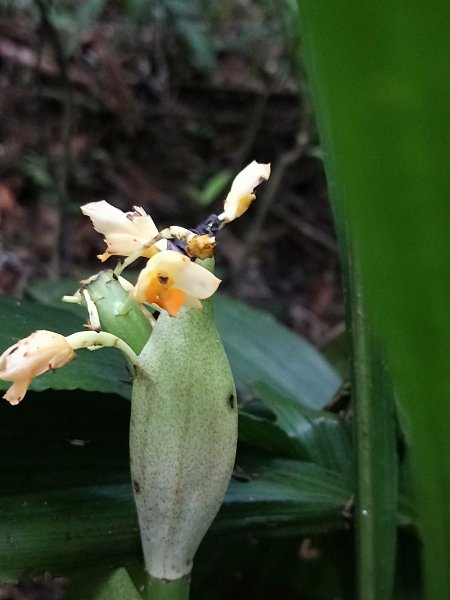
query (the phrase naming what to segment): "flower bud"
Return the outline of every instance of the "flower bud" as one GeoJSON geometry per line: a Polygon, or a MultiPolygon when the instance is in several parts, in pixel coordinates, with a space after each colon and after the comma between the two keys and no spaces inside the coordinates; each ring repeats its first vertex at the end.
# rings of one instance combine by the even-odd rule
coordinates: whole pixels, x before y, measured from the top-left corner
{"type": "Polygon", "coordinates": [[[170,580],[179,579],[190,572],[195,552],[219,509],[224,497],[234,464],[237,439],[237,406],[235,389],[229,364],[215,324],[211,301],[206,301],[202,311],[183,308],[175,319],[161,312],[150,339],[138,359],[133,388],[130,439],[131,471],[147,571],[155,578],[170,580]]]}
{"type": "Polygon", "coordinates": [[[255,188],[270,177],[271,168],[270,164],[257,163],[253,161],[243,169],[235,178],[232,183],[230,191],[227,196],[224,203],[224,212],[218,217],[226,222],[230,222],[239,217],[245,212],[256,197],[254,193],[255,188]]]}

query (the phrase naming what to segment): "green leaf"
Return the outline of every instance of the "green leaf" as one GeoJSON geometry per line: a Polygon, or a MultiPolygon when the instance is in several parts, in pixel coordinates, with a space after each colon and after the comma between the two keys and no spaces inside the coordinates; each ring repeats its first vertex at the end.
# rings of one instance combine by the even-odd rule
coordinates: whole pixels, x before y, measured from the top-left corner
{"type": "Polygon", "coordinates": [[[239,441],[262,450],[267,451],[270,455],[285,458],[290,458],[294,459],[298,457],[299,453],[298,445],[296,440],[289,437],[278,425],[263,418],[242,411],[239,416],[239,441]]]}
{"type": "Polygon", "coordinates": [[[201,190],[192,190],[191,195],[192,197],[198,205],[206,207],[213,203],[216,199],[224,190],[226,186],[230,183],[232,175],[228,170],[223,170],[209,178],[201,190]]]}
{"type": "MultiPolygon", "coordinates": [[[[41,394],[30,393],[18,407],[12,407],[5,403],[0,406],[0,471],[2,479],[0,502],[0,579],[12,578],[23,572],[48,570],[63,572],[89,567],[94,562],[99,568],[121,564],[129,557],[140,556],[140,541],[130,481],[128,452],[129,402],[116,396],[100,394],[96,396],[75,392],[67,393],[63,399],[58,391],[41,394]]],[[[343,528],[346,522],[342,511],[351,496],[351,491],[339,476],[315,465],[294,461],[263,459],[253,460],[239,458],[240,476],[232,481],[225,502],[214,524],[215,529],[258,528],[267,534],[283,531],[274,527],[277,523],[292,531],[308,531],[343,528]]]]}
{"type": "Polygon", "coordinates": [[[249,527],[259,525],[269,530],[277,524],[277,534],[281,532],[280,525],[286,525],[288,531],[311,532],[317,530],[340,528],[345,526],[344,508],[353,495],[340,477],[317,465],[296,461],[272,459],[262,460],[248,459],[238,463],[241,479],[243,473],[248,477],[247,481],[231,481],[225,501],[215,525],[216,529],[249,527]]]}
{"type": "Polygon", "coordinates": [[[305,407],[296,400],[278,392],[263,384],[257,384],[254,390],[265,405],[270,408],[276,418],[275,423],[288,437],[295,444],[297,460],[311,462],[340,475],[352,486],[354,477],[353,454],[350,423],[344,418],[325,411],[319,411],[305,407]]]}
{"type": "MultiPolygon", "coordinates": [[[[93,352],[86,350],[78,350],[76,359],[64,367],[53,372],[48,372],[34,379],[30,389],[40,391],[51,388],[62,390],[68,390],[81,389],[87,391],[96,391],[108,393],[118,393],[128,398],[131,392],[131,380],[125,366],[125,361],[117,350],[109,349],[101,349],[93,352]]],[[[4,297],[0,297],[0,320],[1,324],[0,339],[0,348],[2,352],[22,338],[26,337],[36,329],[45,329],[66,335],[83,329],[83,321],[70,312],[58,308],[40,305],[29,301],[18,301],[4,297]]],[[[0,389],[7,389],[10,384],[4,381],[0,381],[0,389]]]]}
{"type": "Polygon", "coordinates": [[[92,597],[92,600],[142,600],[142,597],[139,593],[125,568],[122,567],[117,569],[102,582],[92,597]]]}
{"type": "Polygon", "coordinates": [[[340,385],[340,378],[320,354],[310,344],[276,321],[270,314],[253,308],[223,295],[216,295],[215,299],[216,317],[221,335],[233,372],[238,389],[250,384],[259,381],[267,384],[279,391],[299,400],[303,405],[320,409],[327,404],[340,385]]]}
{"type": "Polygon", "coordinates": [[[385,0],[377,3],[327,2],[304,0],[300,4],[304,34],[304,51],[309,61],[331,192],[348,217],[350,233],[361,270],[361,279],[368,313],[387,353],[410,456],[420,528],[424,543],[426,597],[432,600],[447,600],[450,588],[450,454],[448,448],[450,380],[448,376],[450,359],[450,328],[448,324],[450,247],[448,240],[450,181],[448,174],[450,104],[450,80],[445,74],[449,71],[450,41],[446,25],[450,19],[450,4],[443,0],[437,0],[430,6],[418,0],[408,2],[408,7],[385,0]]]}

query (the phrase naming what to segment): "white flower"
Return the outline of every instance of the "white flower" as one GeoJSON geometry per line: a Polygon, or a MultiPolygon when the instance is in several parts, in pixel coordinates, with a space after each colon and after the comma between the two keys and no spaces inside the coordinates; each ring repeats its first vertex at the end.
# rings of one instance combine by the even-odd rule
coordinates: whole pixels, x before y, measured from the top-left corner
{"type": "Polygon", "coordinates": [[[23,398],[33,378],[50,369],[60,368],[75,358],[75,354],[65,337],[57,333],[39,329],[9,348],[0,356],[0,379],[14,382],[3,397],[13,405],[18,404],[23,398]]]}
{"type": "Polygon", "coordinates": [[[222,220],[229,222],[241,216],[249,207],[251,203],[256,197],[253,190],[261,183],[269,178],[271,170],[270,164],[264,164],[253,161],[242,170],[235,178],[232,183],[230,191],[227,196],[224,203],[224,212],[218,217],[222,220]]]}
{"type": "Polygon", "coordinates": [[[158,230],[151,217],[140,207],[135,206],[133,211],[124,212],[104,201],[90,203],[81,207],[81,211],[90,218],[96,231],[104,235],[107,248],[105,253],[97,257],[104,262],[111,255],[129,256],[142,249],[142,256],[150,257],[161,249],[166,248],[166,242],[162,240],[147,248],[141,248],[159,234],[158,230]]]}
{"type": "Polygon", "coordinates": [[[137,302],[155,304],[166,310],[170,316],[176,316],[183,305],[194,308],[201,308],[200,300],[210,297],[217,289],[221,281],[201,265],[192,262],[189,258],[178,252],[170,250],[164,250],[153,256],[141,272],[134,290],[134,295],[137,302]]]}

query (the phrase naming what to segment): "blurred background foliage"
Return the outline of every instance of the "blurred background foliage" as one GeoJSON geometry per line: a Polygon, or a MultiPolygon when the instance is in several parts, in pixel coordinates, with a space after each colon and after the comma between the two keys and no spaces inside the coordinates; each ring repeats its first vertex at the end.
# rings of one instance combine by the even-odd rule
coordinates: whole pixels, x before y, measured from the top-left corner
{"type": "Polygon", "coordinates": [[[299,68],[295,52],[296,35],[294,2],[204,1],[125,2],[1,1],[0,33],[2,137],[0,202],[3,252],[0,283],[2,292],[20,296],[31,278],[89,272],[103,243],[79,211],[80,204],[104,198],[125,211],[137,203],[147,209],[161,226],[176,223],[193,226],[208,212],[218,211],[231,178],[252,159],[272,163],[274,174],[250,214],[223,233],[218,262],[228,290],[257,306],[268,307],[286,323],[321,346],[341,328],[343,316],[337,254],[322,167],[308,105],[298,83],[299,68]]]}

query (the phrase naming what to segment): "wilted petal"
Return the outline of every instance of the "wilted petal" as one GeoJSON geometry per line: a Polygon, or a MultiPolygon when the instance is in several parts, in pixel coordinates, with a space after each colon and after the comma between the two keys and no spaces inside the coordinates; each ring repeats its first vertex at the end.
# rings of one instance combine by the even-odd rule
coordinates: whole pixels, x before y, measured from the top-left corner
{"type": "Polygon", "coordinates": [[[220,216],[227,221],[231,221],[240,216],[247,210],[251,203],[255,199],[254,188],[269,178],[271,169],[270,164],[264,164],[253,161],[242,170],[235,178],[232,183],[230,191],[224,203],[224,213],[220,216]]]}
{"type": "Polygon", "coordinates": [[[13,404],[17,404],[23,397],[32,379],[50,369],[57,369],[71,361],[76,355],[64,336],[53,332],[42,330],[38,330],[9,348],[0,356],[0,379],[14,382],[11,387],[3,397],[13,404]]]}
{"type": "Polygon", "coordinates": [[[6,392],[3,396],[11,405],[18,405],[25,395],[32,380],[30,379],[21,379],[13,382],[13,383],[6,392]]]}

